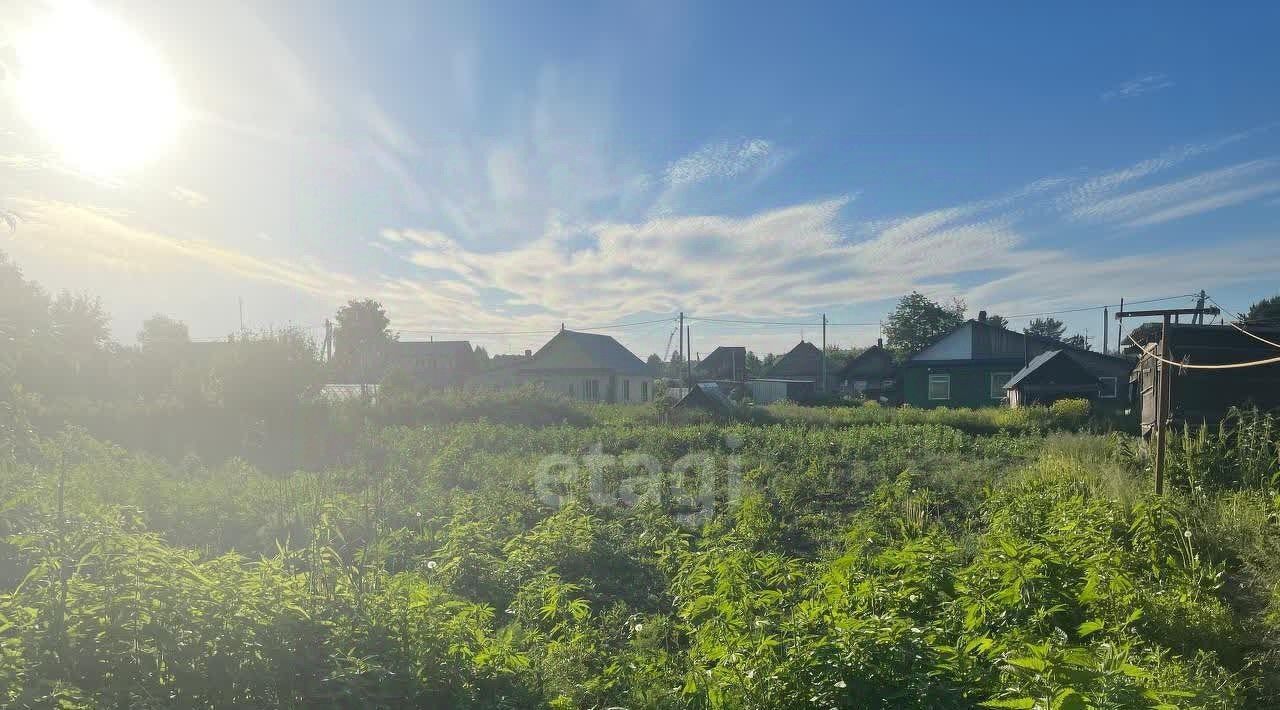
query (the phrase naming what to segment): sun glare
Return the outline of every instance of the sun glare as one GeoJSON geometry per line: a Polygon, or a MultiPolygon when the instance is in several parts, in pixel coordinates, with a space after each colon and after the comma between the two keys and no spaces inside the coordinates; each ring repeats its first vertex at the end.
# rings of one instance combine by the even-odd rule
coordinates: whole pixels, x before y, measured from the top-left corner
{"type": "Polygon", "coordinates": [[[16,88],[21,106],[32,124],[51,142],[69,164],[88,173],[109,176],[132,170],[156,156],[176,138],[179,111],[175,87],[163,60],[125,25],[85,2],[62,4],[42,19],[18,42],[19,69],[16,88]]]}

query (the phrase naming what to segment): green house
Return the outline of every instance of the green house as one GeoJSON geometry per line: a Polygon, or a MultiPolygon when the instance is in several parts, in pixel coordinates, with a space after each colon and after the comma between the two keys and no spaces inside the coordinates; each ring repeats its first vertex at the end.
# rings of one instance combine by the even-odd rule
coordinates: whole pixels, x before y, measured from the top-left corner
{"type": "Polygon", "coordinates": [[[980,314],[979,320],[969,320],[909,359],[901,369],[903,400],[906,405],[925,408],[1005,406],[1006,402],[1005,385],[1037,356],[1051,350],[1070,350],[1074,360],[1098,379],[1098,393],[1094,400],[1102,408],[1120,410],[1126,408],[1128,401],[1127,381],[1134,364],[1128,359],[1075,348],[1051,339],[1019,333],[986,323],[985,314],[980,314]]]}

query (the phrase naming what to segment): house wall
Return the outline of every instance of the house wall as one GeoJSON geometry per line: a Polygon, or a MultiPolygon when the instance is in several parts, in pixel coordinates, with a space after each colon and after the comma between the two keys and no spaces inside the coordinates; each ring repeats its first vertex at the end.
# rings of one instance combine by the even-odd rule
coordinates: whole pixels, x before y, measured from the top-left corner
{"type": "Polygon", "coordinates": [[[925,408],[948,407],[978,407],[999,406],[1003,405],[1003,398],[991,398],[990,393],[990,378],[993,373],[1015,374],[1022,366],[1021,361],[968,361],[963,362],[922,366],[907,366],[902,370],[903,401],[910,406],[925,408]],[[929,374],[949,374],[951,378],[950,400],[929,400],[928,395],[929,374]]]}
{"type": "Polygon", "coordinates": [[[580,401],[640,403],[653,399],[654,378],[639,376],[621,376],[611,372],[570,372],[566,373],[538,372],[498,371],[477,376],[468,380],[468,386],[496,388],[512,388],[528,383],[540,384],[550,391],[561,393],[580,401]],[[595,382],[594,388],[589,384],[595,382]]]}

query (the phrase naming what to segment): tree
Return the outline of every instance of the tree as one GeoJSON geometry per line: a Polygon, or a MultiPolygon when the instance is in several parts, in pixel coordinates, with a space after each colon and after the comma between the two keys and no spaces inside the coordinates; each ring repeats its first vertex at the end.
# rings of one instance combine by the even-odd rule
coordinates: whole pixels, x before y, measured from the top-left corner
{"type": "Polygon", "coordinates": [[[139,387],[147,396],[155,397],[174,389],[176,375],[190,344],[188,326],[182,322],[161,314],[156,314],[144,321],[138,334],[139,352],[136,361],[136,379],[139,387]]]}
{"type": "Polygon", "coordinates": [[[1269,298],[1263,299],[1251,305],[1245,315],[1245,320],[1250,322],[1257,321],[1263,321],[1275,324],[1280,324],[1280,294],[1269,298]]]}
{"type": "Polygon", "coordinates": [[[233,340],[215,351],[210,368],[218,399],[231,410],[262,417],[289,412],[305,397],[318,388],[322,382],[317,347],[306,332],[295,328],[257,333],[242,333],[233,340]]]}
{"type": "Polygon", "coordinates": [[[664,367],[661,357],[658,354],[654,353],[647,358],[646,363],[648,369],[652,376],[657,377],[662,375],[664,367]]]}
{"type": "Polygon", "coordinates": [[[752,351],[747,351],[745,358],[745,365],[749,376],[758,377],[762,375],[764,371],[763,363],[760,357],[752,351]]]}
{"type": "Polygon", "coordinates": [[[1065,330],[1065,324],[1060,320],[1050,317],[1044,318],[1037,318],[1031,321],[1028,327],[1024,329],[1024,333],[1049,339],[1058,341],[1062,341],[1065,330]]]}
{"type": "Polygon", "coordinates": [[[1074,334],[1063,339],[1062,342],[1067,345],[1080,349],[1086,350],[1090,350],[1091,346],[1085,336],[1081,334],[1074,334]]]}
{"type": "Polygon", "coordinates": [[[142,327],[137,336],[138,343],[144,353],[155,355],[168,355],[178,352],[190,342],[188,327],[185,323],[162,314],[155,314],[142,323],[142,327]]]}
{"type": "Polygon", "coordinates": [[[884,330],[890,349],[897,361],[901,362],[918,353],[934,341],[964,323],[965,304],[956,298],[950,306],[944,306],[920,293],[914,291],[900,299],[896,307],[886,318],[884,330]]]}
{"type": "Polygon", "coordinates": [[[352,374],[352,368],[371,368],[384,353],[386,344],[395,339],[389,328],[390,321],[380,303],[372,299],[351,300],[337,311],[335,318],[334,341],[335,364],[347,374],[352,374]]]}
{"type": "Polygon", "coordinates": [[[995,314],[991,314],[987,316],[986,322],[989,324],[999,328],[1008,329],[1009,323],[1007,319],[1002,316],[995,314]]]}

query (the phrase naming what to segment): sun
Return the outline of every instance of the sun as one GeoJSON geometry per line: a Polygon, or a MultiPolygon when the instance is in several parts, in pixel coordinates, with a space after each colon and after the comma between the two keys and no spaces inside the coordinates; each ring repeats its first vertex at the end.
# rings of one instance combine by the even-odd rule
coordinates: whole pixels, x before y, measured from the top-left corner
{"type": "Polygon", "coordinates": [[[85,2],[63,2],[41,19],[16,42],[19,64],[15,88],[20,106],[33,126],[56,148],[66,162],[84,172],[111,177],[137,168],[158,155],[176,139],[179,117],[179,104],[174,83],[166,65],[129,27],[85,2]]]}

